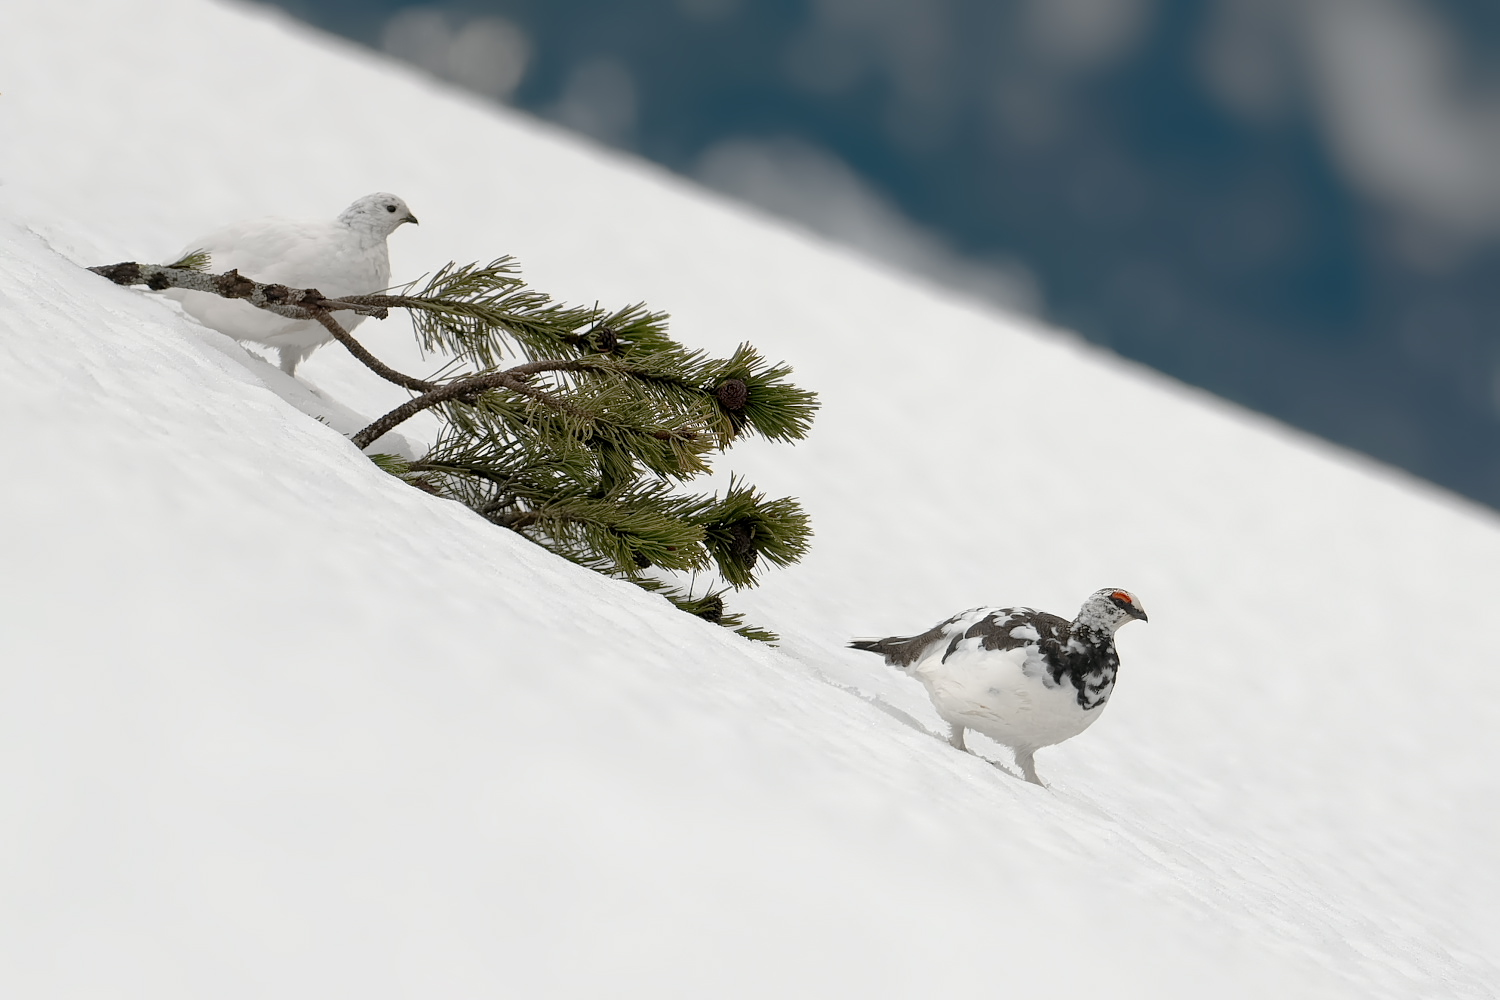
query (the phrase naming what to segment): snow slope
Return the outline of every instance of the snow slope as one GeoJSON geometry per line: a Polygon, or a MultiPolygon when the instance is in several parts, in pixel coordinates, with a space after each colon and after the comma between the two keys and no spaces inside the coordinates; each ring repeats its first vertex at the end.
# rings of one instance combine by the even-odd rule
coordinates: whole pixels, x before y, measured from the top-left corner
{"type": "MultiPolygon", "coordinates": [[[[9,0],[0,14],[0,406],[10,456],[0,493],[0,892],[0,993],[25,997],[911,996],[980,989],[987,995],[1489,997],[1500,980],[1500,831],[1493,586],[1500,536],[1495,515],[1017,320],[966,305],[631,162],[463,96],[253,7],[212,3],[9,0]],[[590,575],[376,471],[336,433],[282,400],[274,374],[151,296],[110,286],[75,265],[163,257],[192,233],[249,214],[324,215],[381,188],[403,194],[424,223],[391,239],[395,275],[514,252],[539,286],[573,299],[665,307],[686,342],[724,351],[742,338],[791,363],[825,402],[812,439],[794,449],[742,445],[725,462],[771,492],[802,496],[818,532],[812,556],[738,601],[787,641],[769,650],[677,613],[638,590],[590,575]],[[982,603],[1031,603],[1063,614],[1106,584],[1139,593],[1153,620],[1121,633],[1124,668],[1110,710],[1084,737],[1038,755],[1046,790],[943,745],[920,688],[840,644],[850,635],[921,630],[952,611],[982,603]]],[[[329,399],[368,414],[400,397],[328,347],[300,370],[329,399]]],[[[361,339],[400,368],[421,369],[407,331],[394,320],[363,325],[361,339]]]]}

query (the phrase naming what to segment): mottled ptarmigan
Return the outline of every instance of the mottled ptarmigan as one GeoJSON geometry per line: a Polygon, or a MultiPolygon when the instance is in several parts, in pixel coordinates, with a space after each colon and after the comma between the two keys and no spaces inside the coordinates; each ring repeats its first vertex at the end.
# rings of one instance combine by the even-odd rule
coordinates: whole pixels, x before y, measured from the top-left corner
{"type": "MultiPolygon", "coordinates": [[[[242,275],[262,283],[279,283],[295,288],[315,288],[328,298],[381,292],[388,287],[391,273],[386,239],[399,225],[418,221],[401,198],[388,193],[375,193],[357,200],[334,220],[314,221],[268,218],[233,223],[188,243],[182,255],[201,250],[209,255],[209,270],[218,273],[235,269],[242,275]]],[[[277,348],[281,369],[291,376],[301,361],[333,337],[316,321],[290,319],[242,302],[192,290],[168,289],[165,294],[181,303],[186,312],[205,325],[237,339],[277,348]]],[[[331,314],[348,331],[365,318],[345,310],[331,314]]]]}
{"type": "Polygon", "coordinates": [[[952,727],[951,745],[965,751],[964,729],[972,729],[1012,749],[1026,780],[1040,785],[1034,766],[1034,752],[1076,736],[1098,719],[1112,692],[1119,664],[1112,636],[1121,625],[1132,619],[1148,620],[1138,600],[1130,592],[1107,587],[1089,596],[1073,621],[1029,608],[978,608],[965,611],[916,636],[853,640],[850,647],[883,655],[887,663],[922,681],[938,714],[952,727]]]}

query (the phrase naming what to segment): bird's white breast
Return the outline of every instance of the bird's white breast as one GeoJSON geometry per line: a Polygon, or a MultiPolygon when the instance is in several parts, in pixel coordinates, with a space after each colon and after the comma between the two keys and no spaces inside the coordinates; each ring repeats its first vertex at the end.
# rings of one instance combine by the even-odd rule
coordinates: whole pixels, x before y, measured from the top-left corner
{"type": "MultiPolygon", "coordinates": [[[[1081,733],[1099,717],[1103,706],[1086,711],[1078,703],[1076,689],[1066,676],[1055,682],[1051,677],[1037,645],[1031,643],[1008,650],[983,650],[980,637],[961,641],[948,656],[949,642],[938,643],[929,655],[911,665],[908,672],[925,685],[935,707],[944,720],[979,732],[1007,746],[1037,748],[1056,744],[1081,733]]],[[[963,625],[954,630],[960,635],[963,625]]]]}

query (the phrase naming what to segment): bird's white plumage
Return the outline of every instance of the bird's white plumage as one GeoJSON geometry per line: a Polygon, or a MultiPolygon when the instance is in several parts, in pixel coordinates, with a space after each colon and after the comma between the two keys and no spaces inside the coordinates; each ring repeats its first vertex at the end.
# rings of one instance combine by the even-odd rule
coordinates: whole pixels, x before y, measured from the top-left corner
{"type": "MultiPolygon", "coordinates": [[[[386,239],[400,224],[417,221],[402,198],[383,192],[360,198],[334,220],[316,221],[269,218],[235,222],[187,243],[181,254],[202,251],[210,255],[209,269],[217,274],[232,269],[253,280],[299,288],[316,288],[329,298],[380,292],[389,286],[391,273],[386,239]]],[[[314,321],[289,319],[242,302],[192,290],[169,289],[165,294],[181,303],[184,310],[203,324],[237,339],[277,348],[283,370],[290,374],[309,353],[332,338],[325,328],[314,321]]],[[[331,314],[348,331],[365,318],[345,310],[331,314]]]]}
{"type": "MultiPolygon", "coordinates": [[[[1081,733],[1100,717],[1101,709],[1085,710],[1079,704],[1075,687],[1066,677],[1057,682],[1049,673],[1035,629],[1022,624],[1011,631],[1015,637],[1033,640],[1013,649],[984,649],[981,636],[961,640],[950,653],[947,641],[934,647],[905,671],[924,685],[938,714],[950,724],[973,730],[1020,752],[1055,745],[1081,733]]],[[[997,609],[981,608],[965,613],[956,620],[947,635],[959,635],[997,609]]]]}
{"type": "Polygon", "coordinates": [[[1097,721],[1112,692],[1119,663],[1113,640],[1114,632],[1128,620],[1147,618],[1137,598],[1125,591],[1106,587],[1090,596],[1072,622],[1031,608],[976,608],[957,614],[918,636],[853,640],[852,647],[878,654],[923,684],[937,713],[952,727],[951,744],[965,750],[964,733],[969,728],[1013,749],[1026,780],[1040,784],[1033,762],[1034,751],[1075,737],[1097,721]]]}

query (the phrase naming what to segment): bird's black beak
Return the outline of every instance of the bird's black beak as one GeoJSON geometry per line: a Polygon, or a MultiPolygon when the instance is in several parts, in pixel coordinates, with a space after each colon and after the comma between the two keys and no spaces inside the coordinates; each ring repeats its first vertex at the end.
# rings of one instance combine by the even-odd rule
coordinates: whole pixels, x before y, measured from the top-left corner
{"type": "Polygon", "coordinates": [[[409,213],[400,221],[415,224],[419,224],[419,221],[415,215],[409,213]]]}
{"type": "Polygon", "coordinates": [[[1136,618],[1143,621],[1149,621],[1149,620],[1145,612],[1141,609],[1132,607],[1130,610],[1131,615],[1136,618]]]}

